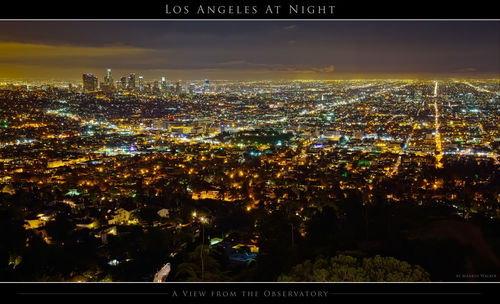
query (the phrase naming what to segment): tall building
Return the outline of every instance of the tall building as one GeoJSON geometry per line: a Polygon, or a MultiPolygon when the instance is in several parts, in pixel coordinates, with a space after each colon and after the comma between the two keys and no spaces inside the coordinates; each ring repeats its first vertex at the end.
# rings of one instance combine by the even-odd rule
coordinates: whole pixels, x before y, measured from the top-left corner
{"type": "Polygon", "coordinates": [[[111,69],[107,69],[107,72],[105,77],[104,78],[104,84],[109,87],[112,87],[113,85],[113,79],[111,75],[111,69]]]}
{"type": "Polygon", "coordinates": [[[83,88],[85,92],[94,91],[98,89],[98,79],[93,74],[87,73],[88,74],[83,74],[82,79],[83,77],[83,88]]]}
{"type": "Polygon", "coordinates": [[[182,89],[182,88],[179,81],[178,82],[177,80],[175,89],[176,93],[180,93],[182,89]]]}
{"type": "Polygon", "coordinates": [[[127,79],[124,75],[123,77],[121,77],[120,81],[120,85],[121,89],[126,89],[127,87],[127,79]]]}
{"type": "Polygon", "coordinates": [[[194,83],[190,83],[188,88],[189,92],[189,93],[193,93],[195,89],[196,88],[194,83]]]}
{"type": "Polygon", "coordinates": [[[128,80],[128,84],[127,88],[130,90],[134,90],[136,88],[135,81],[135,74],[133,73],[129,75],[128,80]]]}
{"type": "Polygon", "coordinates": [[[160,89],[162,90],[166,90],[167,86],[166,78],[167,77],[163,76],[161,78],[161,85],[160,89]]]}
{"type": "Polygon", "coordinates": [[[114,88],[114,84],[113,79],[111,75],[111,69],[107,69],[106,75],[104,76],[104,80],[100,85],[100,89],[104,91],[110,91],[114,88]]]}
{"type": "Polygon", "coordinates": [[[145,90],[144,89],[144,83],[143,76],[139,76],[138,79],[138,89],[141,91],[145,90]]]}
{"type": "Polygon", "coordinates": [[[210,84],[208,79],[205,79],[204,86],[204,91],[207,92],[210,90],[210,84]]]}
{"type": "Polygon", "coordinates": [[[153,92],[156,93],[160,91],[159,83],[156,79],[153,83],[153,92]]]}

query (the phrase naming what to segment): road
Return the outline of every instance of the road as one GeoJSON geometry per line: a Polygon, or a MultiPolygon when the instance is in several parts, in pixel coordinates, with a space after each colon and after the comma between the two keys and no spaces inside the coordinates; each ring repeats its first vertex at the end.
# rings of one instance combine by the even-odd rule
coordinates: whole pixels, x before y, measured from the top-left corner
{"type": "Polygon", "coordinates": [[[441,163],[442,157],[442,148],[441,139],[439,131],[439,111],[437,103],[437,95],[438,83],[439,82],[435,81],[434,95],[435,121],[435,136],[436,152],[435,150],[436,166],[438,168],[442,168],[443,166],[442,161],[441,163]]]}

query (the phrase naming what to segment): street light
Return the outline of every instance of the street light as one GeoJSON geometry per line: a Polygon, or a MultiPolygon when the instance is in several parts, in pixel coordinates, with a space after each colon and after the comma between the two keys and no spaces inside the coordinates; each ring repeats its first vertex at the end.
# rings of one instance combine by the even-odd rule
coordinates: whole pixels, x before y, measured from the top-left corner
{"type": "Polygon", "coordinates": [[[201,264],[202,272],[201,270],[202,282],[204,279],[204,260],[203,256],[204,244],[204,224],[208,223],[209,221],[207,217],[203,216],[198,216],[196,211],[195,210],[192,214],[194,220],[198,219],[201,226],[202,232],[202,242],[200,254],[201,264]]]}

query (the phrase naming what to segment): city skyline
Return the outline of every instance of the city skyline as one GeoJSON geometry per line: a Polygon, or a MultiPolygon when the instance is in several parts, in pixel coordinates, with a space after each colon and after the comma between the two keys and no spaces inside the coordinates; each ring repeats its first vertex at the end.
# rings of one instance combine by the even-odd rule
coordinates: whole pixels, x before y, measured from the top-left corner
{"type": "Polygon", "coordinates": [[[81,79],[81,73],[92,73],[102,80],[106,69],[111,68],[115,75],[127,75],[133,71],[147,80],[167,75],[168,79],[272,80],[283,79],[287,80],[302,79],[319,80],[363,78],[497,77],[499,72],[499,23],[495,21],[480,22],[476,21],[395,21],[359,22],[347,21],[325,22],[318,21],[310,22],[297,20],[252,22],[232,21],[188,22],[124,21],[111,22],[101,21],[9,21],[0,23],[0,63],[0,74],[4,79],[29,80],[52,79],[74,81],[81,79]]]}
{"type": "MultiPolygon", "coordinates": [[[[0,85],[0,212],[5,240],[3,279],[9,281],[137,282],[142,281],[283,281],[467,281],[470,273],[485,271],[485,276],[471,278],[477,281],[496,281],[500,270],[498,254],[500,135],[498,125],[499,80],[451,80],[447,81],[387,80],[256,82],[235,81],[212,86],[210,79],[186,88],[163,81],[154,86],[144,85],[144,91],[134,74],[120,78],[118,87],[96,90],[97,80],[93,75],[82,74],[83,86],[35,85],[0,85]]],[[[109,83],[114,74],[108,70],[102,84],[109,83]]]]}
{"type": "Polygon", "coordinates": [[[0,240],[0,282],[422,282],[497,281],[500,274],[500,49],[499,21],[339,22],[266,21],[254,22],[36,21],[0,22],[0,240]]]}

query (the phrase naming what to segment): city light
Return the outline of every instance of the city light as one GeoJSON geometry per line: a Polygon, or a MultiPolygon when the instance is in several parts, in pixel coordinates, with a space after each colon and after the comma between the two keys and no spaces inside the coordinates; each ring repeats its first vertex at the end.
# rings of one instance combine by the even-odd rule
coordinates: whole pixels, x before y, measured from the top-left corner
{"type": "MultiPolygon", "coordinates": [[[[0,86],[0,212],[2,240],[3,278],[17,280],[90,282],[113,281],[307,281],[460,281],[456,273],[498,273],[500,204],[500,81],[498,74],[473,74],[474,67],[498,67],[494,61],[476,65],[461,61],[485,52],[483,43],[445,45],[441,40],[456,40],[461,26],[449,38],[432,40],[437,46],[427,50],[424,34],[417,35],[422,24],[398,25],[412,32],[401,32],[394,26],[346,24],[347,32],[334,22],[289,24],[274,23],[267,29],[227,22],[217,27],[190,27],[189,34],[172,22],[171,34],[141,37],[141,47],[126,47],[122,40],[116,47],[46,46],[62,58],[49,57],[54,66],[70,65],[69,50],[75,50],[73,76],[62,80],[1,79],[0,86]],[[351,30],[372,33],[359,39],[350,38],[351,30]],[[169,46],[154,50],[149,38],[160,46],[168,35],[169,46]],[[224,39],[214,39],[210,30],[228,32],[224,39]],[[352,48],[335,42],[341,39],[366,48],[352,48]],[[468,70],[471,75],[460,72],[449,77],[448,70],[468,70]],[[443,66],[435,66],[434,57],[447,60],[443,66]],[[397,39],[383,35],[395,30],[397,39]],[[462,48],[475,51],[464,57],[462,48]],[[269,40],[269,47],[254,45],[269,40]],[[173,28],[185,34],[180,38],[173,28]]],[[[23,51],[28,65],[42,64],[46,54],[32,54],[15,42],[4,61],[23,62],[14,50],[23,51]]],[[[117,41],[129,36],[131,45],[136,31],[115,32],[117,41]]],[[[441,22],[427,28],[426,34],[441,30],[441,22]]],[[[45,48],[41,46],[31,46],[39,53],[45,48]]],[[[76,34],[74,41],[86,42],[76,34]]]]}

